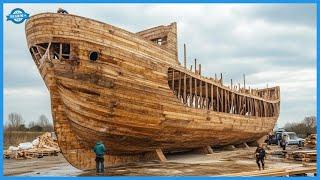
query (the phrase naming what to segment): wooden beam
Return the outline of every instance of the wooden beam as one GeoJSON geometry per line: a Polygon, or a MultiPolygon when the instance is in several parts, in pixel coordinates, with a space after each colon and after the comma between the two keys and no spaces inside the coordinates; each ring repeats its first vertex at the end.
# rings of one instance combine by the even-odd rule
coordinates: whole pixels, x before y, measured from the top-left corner
{"type": "Polygon", "coordinates": [[[184,73],[184,85],[183,98],[183,102],[186,103],[187,102],[186,95],[186,89],[187,91],[186,82],[186,73],[184,73]]]}
{"type": "Polygon", "coordinates": [[[175,71],[176,70],[172,69],[172,89],[175,95],[175,88],[174,84],[175,80],[175,71]]]}
{"type": "Polygon", "coordinates": [[[217,91],[216,89],[216,95],[217,101],[216,99],[217,103],[216,102],[217,105],[217,112],[221,111],[220,110],[219,103],[220,103],[219,92],[219,88],[217,85],[216,87],[217,91]]]}
{"type": "Polygon", "coordinates": [[[244,90],[246,86],[245,81],[245,74],[243,74],[244,87],[244,90]]]}
{"type": "Polygon", "coordinates": [[[208,87],[207,82],[205,82],[205,86],[206,96],[205,103],[206,101],[205,107],[206,105],[206,109],[210,109],[207,107],[209,106],[208,99],[208,87]]]}
{"type": "Polygon", "coordinates": [[[197,75],[197,59],[194,59],[195,72],[197,75]]]}
{"type": "Polygon", "coordinates": [[[199,85],[200,93],[200,98],[199,96],[200,100],[200,107],[201,109],[203,104],[202,103],[203,98],[202,95],[202,89],[203,91],[202,86],[202,82],[200,79],[200,87],[199,85]]]}
{"type": "Polygon", "coordinates": [[[224,89],[221,89],[221,112],[224,112],[225,108],[224,110],[224,102],[225,104],[224,99],[224,89]]]}
{"type": "Polygon", "coordinates": [[[178,98],[180,101],[181,89],[181,73],[179,70],[179,81],[178,94],[178,98]]]}
{"type": "Polygon", "coordinates": [[[195,87],[194,90],[195,88],[195,93],[194,97],[195,101],[195,108],[198,108],[198,103],[197,90],[197,78],[194,78],[195,83],[195,87]]]}
{"type": "Polygon", "coordinates": [[[211,84],[211,109],[214,110],[213,97],[213,84],[211,84]]]}
{"type": "Polygon", "coordinates": [[[190,93],[190,101],[189,104],[190,102],[190,107],[192,107],[193,100],[192,87],[192,76],[189,76],[189,85],[190,91],[189,89],[190,93]]]}
{"type": "Polygon", "coordinates": [[[186,68],[186,44],[184,44],[184,68],[186,68]]]}

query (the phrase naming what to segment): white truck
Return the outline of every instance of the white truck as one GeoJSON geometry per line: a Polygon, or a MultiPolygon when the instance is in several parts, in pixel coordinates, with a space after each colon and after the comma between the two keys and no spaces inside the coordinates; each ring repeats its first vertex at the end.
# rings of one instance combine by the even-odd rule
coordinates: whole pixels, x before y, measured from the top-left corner
{"type": "Polygon", "coordinates": [[[282,135],[282,139],[284,139],[287,145],[299,145],[297,146],[302,147],[304,146],[304,142],[305,140],[301,138],[298,137],[295,132],[283,132],[282,135]]]}

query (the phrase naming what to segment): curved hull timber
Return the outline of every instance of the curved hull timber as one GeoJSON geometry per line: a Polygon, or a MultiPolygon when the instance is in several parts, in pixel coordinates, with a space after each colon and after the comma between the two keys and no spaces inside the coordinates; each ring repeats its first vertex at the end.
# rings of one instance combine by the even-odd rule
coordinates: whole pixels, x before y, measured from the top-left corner
{"type": "Polygon", "coordinates": [[[199,74],[186,69],[178,63],[176,39],[176,24],[154,28],[137,33],[132,33],[105,23],[78,16],[52,13],[42,13],[31,17],[25,25],[28,48],[50,93],[53,118],[59,145],[66,159],[74,166],[80,169],[91,169],[95,168],[94,154],[91,150],[97,140],[101,140],[106,145],[107,151],[105,158],[108,164],[118,164],[130,161],[137,161],[150,158],[160,149],[165,151],[197,148],[207,146],[219,146],[254,141],[265,135],[272,130],[279,115],[280,97],[280,91],[279,87],[256,90],[239,89],[229,88],[223,85],[221,81],[204,77],[199,74]],[[166,35],[160,45],[153,42],[166,35]]]}

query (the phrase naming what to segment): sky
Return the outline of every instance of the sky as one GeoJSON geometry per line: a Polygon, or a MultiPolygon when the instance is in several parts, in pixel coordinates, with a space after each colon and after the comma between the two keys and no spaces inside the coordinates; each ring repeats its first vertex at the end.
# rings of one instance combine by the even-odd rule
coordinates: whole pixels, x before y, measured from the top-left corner
{"type": "Polygon", "coordinates": [[[253,88],[262,88],[276,86],[281,86],[281,109],[277,125],[281,127],[288,123],[298,122],[303,120],[305,116],[316,115],[316,6],[312,4],[4,4],[4,10],[4,111],[3,118],[4,122],[10,112],[17,112],[21,114],[26,123],[37,120],[42,113],[52,120],[49,93],[28,51],[24,29],[24,24],[15,24],[10,21],[6,21],[5,17],[15,8],[21,8],[31,15],[44,12],[54,12],[60,7],[66,9],[69,13],[87,17],[119,27],[132,32],[136,32],[159,25],[166,25],[177,21],[178,31],[178,38],[179,60],[183,61],[183,43],[187,44],[187,67],[194,63],[193,59],[197,58],[202,67],[202,75],[212,77],[216,74],[223,73],[224,83],[229,84],[232,78],[234,83],[243,83],[242,74],[246,74],[246,86],[253,88]]]}

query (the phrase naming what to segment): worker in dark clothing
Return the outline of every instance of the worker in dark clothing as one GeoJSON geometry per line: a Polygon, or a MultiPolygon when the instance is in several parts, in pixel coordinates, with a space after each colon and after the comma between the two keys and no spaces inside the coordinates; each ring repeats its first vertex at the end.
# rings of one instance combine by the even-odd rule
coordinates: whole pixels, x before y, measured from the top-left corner
{"type": "Polygon", "coordinates": [[[104,161],[105,147],[103,143],[99,141],[97,141],[95,147],[94,145],[93,151],[94,151],[96,155],[96,160],[95,158],[96,164],[96,169],[98,174],[103,173],[104,171],[104,161]]]}
{"type": "Polygon", "coordinates": [[[263,144],[259,144],[259,146],[257,148],[255,152],[256,158],[256,162],[259,168],[259,170],[261,170],[261,166],[262,164],[262,168],[264,171],[264,164],[265,154],[266,154],[264,149],[262,145],[263,144]],[[261,165],[260,164],[261,161],[261,165]]]}
{"type": "Polygon", "coordinates": [[[65,10],[61,8],[59,8],[57,12],[58,13],[67,14],[69,13],[65,10]]]}

